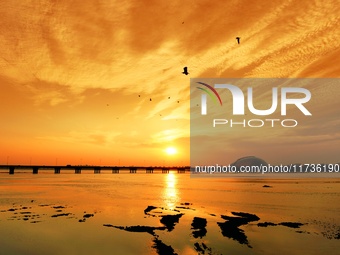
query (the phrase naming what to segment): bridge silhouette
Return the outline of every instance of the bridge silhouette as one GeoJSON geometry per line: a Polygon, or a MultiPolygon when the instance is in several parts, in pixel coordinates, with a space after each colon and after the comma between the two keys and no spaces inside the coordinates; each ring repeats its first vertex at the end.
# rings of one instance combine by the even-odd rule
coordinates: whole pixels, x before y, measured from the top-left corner
{"type": "Polygon", "coordinates": [[[8,169],[8,173],[12,175],[14,174],[15,170],[21,170],[25,169],[31,170],[33,174],[38,174],[40,170],[49,170],[54,171],[55,174],[60,174],[61,171],[66,172],[74,171],[75,174],[81,174],[82,170],[93,170],[94,173],[97,174],[101,173],[103,171],[112,171],[112,173],[117,174],[121,172],[137,173],[137,171],[141,172],[150,173],[158,172],[165,173],[173,172],[182,173],[190,172],[190,167],[188,166],[175,167],[153,166],[146,167],[140,166],[100,166],[78,165],[70,165],[62,166],[58,165],[54,166],[53,165],[49,166],[43,165],[0,165],[0,169],[8,169]]]}

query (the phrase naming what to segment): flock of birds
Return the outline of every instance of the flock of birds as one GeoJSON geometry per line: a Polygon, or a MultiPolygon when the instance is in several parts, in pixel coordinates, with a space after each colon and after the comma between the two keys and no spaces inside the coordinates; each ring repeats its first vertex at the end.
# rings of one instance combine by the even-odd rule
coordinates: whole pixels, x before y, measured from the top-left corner
{"type": "MultiPolygon", "coordinates": [[[[184,68],[183,66],[183,70],[182,74],[187,75],[189,74],[188,69],[188,68],[186,65],[184,68]]],[[[236,37],[237,43],[240,44],[240,37],[236,37]]],[[[150,98],[149,101],[152,101],[152,98],[150,98]]],[[[178,103],[181,101],[177,100],[177,104],[178,103]]],[[[141,97],[141,95],[138,95],[138,97],[141,97]]],[[[170,99],[170,97],[167,98],[170,99]]],[[[107,106],[109,106],[108,103],[107,106]]],[[[160,116],[162,116],[161,113],[160,116]]]]}

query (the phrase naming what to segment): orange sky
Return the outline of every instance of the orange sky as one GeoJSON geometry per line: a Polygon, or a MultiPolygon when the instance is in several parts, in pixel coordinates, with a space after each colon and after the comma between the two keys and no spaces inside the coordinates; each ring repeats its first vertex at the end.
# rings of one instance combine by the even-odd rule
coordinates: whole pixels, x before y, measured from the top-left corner
{"type": "MultiPolygon", "coordinates": [[[[189,164],[190,122],[190,77],[321,77],[339,77],[340,37],[339,21],[340,6],[336,0],[297,1],[241,1],[159,1],[93,1],[32,1],[24,0],[0,2],[0,119],[0,164],[69,164],[136,165],[189,164]],[[177,155],[165,155],[164,149],[173,145],[178,151],[177,155]],[[183,66],[188,66],[190,75],[181,74],[183,66]],[[236,36],[242,37],[240,46],[235,40],[236,36]]],[[[339,148],[339,90],[335,89],[324,97],[328,105],[322,105],[315,111],[324,112],[329,116],[323,127],[325,131],[317,140],[325,136],[331,143],[324,143],[320,148],[332,150],[339,148]]],[[[300,141],[304,145],[308,140],[310,145],[302,148],[305,154],[308,147],[315,151],[320,142],[313,143],[315,136],[300,141]]],[[[319,160],[336,161],[335,152],[330,152],[319,160]]],[[[236,157],[248,153],[241,150],[232,152],[236,157]]],[[[272,155],[262,156],[267,161],[275,160],[272,155]]],[[[255,149],[257,141],[251,143],[255,149]]],[[[319,88],[316,93],[323,93],[319,88]]]]}

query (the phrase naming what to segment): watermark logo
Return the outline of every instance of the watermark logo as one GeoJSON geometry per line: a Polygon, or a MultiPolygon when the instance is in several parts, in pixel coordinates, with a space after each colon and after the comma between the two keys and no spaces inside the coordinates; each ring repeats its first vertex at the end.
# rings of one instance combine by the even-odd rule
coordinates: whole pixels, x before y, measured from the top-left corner
{"type": "MultiPolygon", "coordinates": [[[[311,98],[311,93],[308,89],[299,87],[271,87],[271,106],[267,109],[257,109],[254,105],[254,101],[253,88],[248,86],[245,91],[236,85],[228,84],[215,84],[212,86],[203,82],[196,82],[204,87],[197,87],[200,91],[206,92],[201,94],[201,115],[207,115],[208,109],[207,95],[209,95],[212,100],[217,105],[219,101],[220,106],[224,106],[220,95],[226,93],[230,93],[232,97],[232,115],[236,116],[245,115],[246,105],[248,111],[254,115],[259,116],[268,116],[277,112],[279,107],[280,115],[283,116],[287,116],[287,106],[292,105],[306,116],[312,116],[311,112],[306,108],[305,104],[309,102],[311,98]],[[216,89],[220,89],[219,93],[216,89]],[[292,94],[294,98],[291,97],[292,94]]],[[[236,122],[231,119],[213,119],[213,126],[229,124],[241,124],[244,126],[255,127],[260,127],[264,126],[266,122],[270,123],[273,128],[275,122],[280,121],[282,127],[294,127],[298,125],[297,120],[293,119],[264,119],[266,120],[258,119],[243,120],[242,122],[236,122]]]]}
{"type": "Polygon", "coordinates": [[[339,118],[339,78],[224,78],[200,77],[190,79],[190,162],[192,177],[228,177],[235,178],[239,177],[250,178],[260,173],[263,178],[283,178],[286,174],[289,178],[314,177],[325,177],[331,173],[334,178],[338,168],[339,162],[336,152],[339,144],[333,139],[329,139],[329,132],[335,137],[340,134],[337,125],[339,118]]]}
{"type": "Polygon", "coordinates": [[[207,88],[201,87],[196,87],[199,89],[207,93],[202,95],[201,98],[201,113],[202,115],[206,115],[207,113],[207,99],[206,94],[207,94],[209,95],[212,100],[216,103],[217,103],[216,97],[218,99],[221,106],[222,106],[222,101],[219,94],[218,93],[213,87],[205,83],[201,82],[196,82],[204,86],[207,88]],[[215,96],[211,93],[212,91],[215,95],[215,96]]]}

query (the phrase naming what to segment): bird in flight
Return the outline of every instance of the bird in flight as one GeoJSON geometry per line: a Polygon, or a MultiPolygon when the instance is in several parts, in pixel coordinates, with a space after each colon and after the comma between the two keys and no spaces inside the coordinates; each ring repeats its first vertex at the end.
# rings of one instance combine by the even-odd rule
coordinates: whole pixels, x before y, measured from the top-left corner
{"type": "Polygon", "coordinates": [[[185,67],[184,66],[183,71],[182,73],[186,75],[188,75],[189,74],[187,69],[189,68],[185,67]]]}
{"type": "Polygon", "coordinates": [[[236,39],[238,43],[239,45],[240,43],[240,37],[236,37],[236,39]]]}

